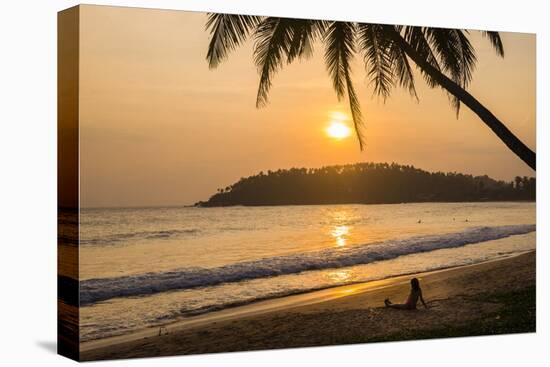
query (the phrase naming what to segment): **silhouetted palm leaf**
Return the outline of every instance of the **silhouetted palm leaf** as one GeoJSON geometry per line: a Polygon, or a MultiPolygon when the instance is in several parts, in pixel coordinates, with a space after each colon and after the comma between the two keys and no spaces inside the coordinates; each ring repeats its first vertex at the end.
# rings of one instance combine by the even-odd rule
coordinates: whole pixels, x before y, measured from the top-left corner
{"type": "Polygon", "coordinates": [[[462,30],[434,28],[427,28],[423,30],[435,52],[440,64],[445,72],[456,82],[465,87],[470,81],[472,76],[472,72],[476,62],[476,58],[474,49],[462,30]]]}
{"type": "MultiPolygon", "coordinates": [[[[466,88],[471,80],[476,61],[475,51],[465,34],[466,31],[455,29],[429,28],[425,28],[423,31],[434,50],[439,62],[443,69],[450,77],[453,80],[463,88],[466,88]]],[[[460,106],[459,100],[455,96],[449,95],[451,102],[458,114],[460,106]]]]}
{"type": "Polygon", "coordinates": [[[396,44],[392,42],[389,49],[391,56],[392,64],[394,71],[394,77],[396,77],[398,82],[400,86],[408,90],[410,94],[418,100],[418,97],[415,86],[415,81],[411,67],[408,59],[404,51],[396,44]]]}
{"type": "Polygon", "coordinates": [[[499,56],[504,57],[504,49],[502,41],[498,32],[492,31],[481,31],[481,34],[485,37],[487,37],[495,50],[495,51],[499,56]]]}
{"type": "Polygon", "coordinates": [[[229,52],[233,50],[243,42],[247,37],[250,31],[257,25],[261,18],[257,16],[253,16],[210,13],[207,20],[206,27],[210,32],[212,36],[208,47],[207,58],[210,68],[215,68],[222,60],[226,58],[229,52]]]}
{"type": "Polygon", "coordinates": [[[394,85],[393,61],[395,61],[393,58],[398,55],[393,54],[390,49],[391,42],[385,36],[382,26],[373,24],[358,24],[358,31],[359,45],[364,54],[364,58],[367,74],[374,85],[374,93],[382,96],[385,100],[390,94],[391,90],[394,85]]]}
{"type": "Polygon", "coordinates": [[[292,42],[293,31],[291,25],[294,20],[285,18],[269,17],[263,20],[259,23],[254,35],[255,39],[254,58],[260,73],[260,80],[257,95],[256,107],[264,106],[267,102],[268,93],[272,83],[272,75],[282,66],[284,58],[288,56],[292,42]]]}
{"type": "Polygon", "coordinates": [[[314,41],[322,36],[326,25],[324,21],[310,20],[301,20],[296,19],[292,24],[293,33],[291,45],[288,54],[288,63],[291,63],[296,58],[306,57],[307,58],[311,56],[313,52],[313,45],[314,41]]]}
{"type": "Polygon", "coordinates": [[[355,35],[356,27],[354,23],[346,22],[332,22],[327,28],[324,39],[325,43],[325,62],[335,90],[339,99],[343,97],[345,92],[347,91],[354,126],[359,142],[361,150],[365,144],[363,138],[361,131],[362,123],[362,117],[359,102],[352,83],[350,62],[355,51],[355,35]]]}
{"type": "Polygon", "coordinates": [[[313,43],[320,34],[324,28],[323,22],[319,21],[315,21],[285,18],[269,17],[262,20],[258,25],[254,34],[255,39],[254,58],[260,74],[260,79],[256,103],[257,107],[264,107],[268,102],[268,93],[272,84],[272,76],[283,64],[286,57],[286,62],[290,63],[297,58],[306,57],[311,56],[313,49],[313,43]]]}
{"type": "Polygon", "coordinates": [[[348,68],[345,73],[346,82],[347,86],[348,98],[353,121],[354,125],[354,129],[360,145],[360,149],[363,150],[365,144],[364,137],[362,131],[363,123],[361,110],[359,101],[356,94],[351,77],[351,70],[348,68]]]}

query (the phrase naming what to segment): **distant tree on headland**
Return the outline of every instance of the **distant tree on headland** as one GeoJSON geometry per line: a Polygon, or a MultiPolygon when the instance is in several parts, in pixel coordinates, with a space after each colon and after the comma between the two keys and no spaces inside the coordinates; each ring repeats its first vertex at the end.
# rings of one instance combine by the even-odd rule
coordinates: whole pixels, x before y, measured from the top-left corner
{"type": "Polygon", "coordinates": [[[532,177],[516,177],[514,181],[508,182],[495,180],[487,176],[475,176],[453,172],[428,172],[411,166],[385,163],[360,163],[356,164],[328,166],[319,168],[295,168],[264,172],[245,178],[223,189],[219,189],[209,200],[196,203],[197,206],[207,207],[240,205],[249,206],[278,205],[339,204],[370,204],[418,202],[502,201],[535,200],[536,179],[532,177]]]}

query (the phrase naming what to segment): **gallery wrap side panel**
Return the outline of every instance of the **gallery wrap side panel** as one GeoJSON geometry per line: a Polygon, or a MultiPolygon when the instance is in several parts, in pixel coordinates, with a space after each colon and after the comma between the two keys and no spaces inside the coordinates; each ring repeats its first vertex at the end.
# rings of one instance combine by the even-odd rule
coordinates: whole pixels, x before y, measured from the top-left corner
{"type": "Polygon", "coordinates": [[[79,231],[79,39],[80,35],[79,28],[79,6],[58,12],[58,155],[58,293],[57,301],[58,305],[58,330],[57,345],[59,354],[75,360],[79,360],[79,231]]]}

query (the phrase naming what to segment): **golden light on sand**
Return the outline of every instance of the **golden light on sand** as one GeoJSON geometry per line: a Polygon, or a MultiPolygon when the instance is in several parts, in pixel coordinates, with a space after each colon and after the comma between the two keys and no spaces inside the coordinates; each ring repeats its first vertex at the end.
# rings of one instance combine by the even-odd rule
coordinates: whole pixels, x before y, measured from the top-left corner
{"type": "Polygon", "coordinates": [[[341,295],[342,294],[348,295],[356,292],[360,290],[360,288],[358,287],[354,287],[350,288],[346,288],[340,291],[341,295]]]}
{"type": "Polygon", "coordinates": [[[351,130],[344,122],[338,121],[332,121],[328,127],[327,126],[326,132],[329,137],[336,139],[343,139],[349,137],[351,134],[351,130]]]}

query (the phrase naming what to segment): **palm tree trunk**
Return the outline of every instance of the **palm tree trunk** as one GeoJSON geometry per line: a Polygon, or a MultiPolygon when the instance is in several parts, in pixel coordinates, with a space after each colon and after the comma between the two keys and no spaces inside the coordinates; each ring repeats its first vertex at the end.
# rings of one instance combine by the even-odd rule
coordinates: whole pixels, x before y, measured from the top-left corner
{"type": "Polygon", "coordinates": [[[401,34],[392,28],[388,31],[391,38],[400,45],[405,52],[425,73],[438,82],[440,86],[456,97],[478,115],[485,124],[503,141],[505,145],[530,167],[536,171],[536,154],[520,140],[494,115],[467,91],[434,67],[421,56],[401,35],[401,34]]]}

